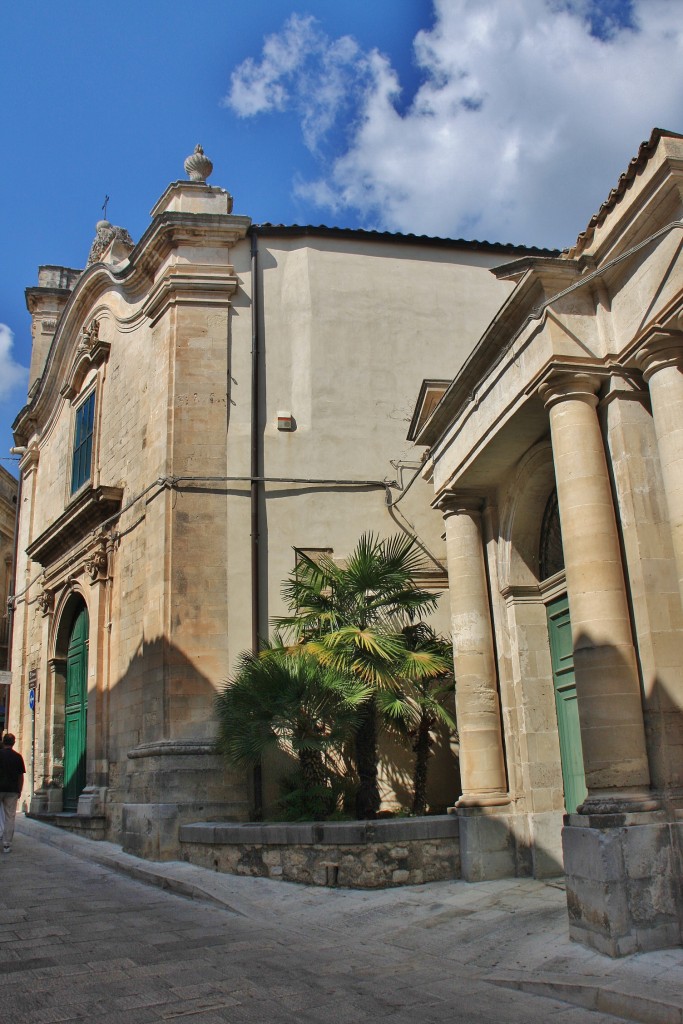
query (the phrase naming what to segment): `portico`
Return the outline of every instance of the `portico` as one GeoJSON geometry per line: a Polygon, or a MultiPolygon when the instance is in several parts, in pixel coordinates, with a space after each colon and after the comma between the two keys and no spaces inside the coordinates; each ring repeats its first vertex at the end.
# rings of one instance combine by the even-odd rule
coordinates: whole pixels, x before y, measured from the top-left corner
{"type": "Polygon", "coordinates": [[[683,911],[679,889],[683,795],[683,387],[681,371],[683,296],[680,252],[683,139],[656,131],[577,243],[559,258],[522,260],[493,271],[517,285],[435,410],[415,413],[412,439],[429,447],[424,473],[432,480],[445,523],[452,616],[463,794],[454,811],[461,816],[461,854],[465,878],[565,872],[571,936],[613,956],[680,943],[683,911]]]}

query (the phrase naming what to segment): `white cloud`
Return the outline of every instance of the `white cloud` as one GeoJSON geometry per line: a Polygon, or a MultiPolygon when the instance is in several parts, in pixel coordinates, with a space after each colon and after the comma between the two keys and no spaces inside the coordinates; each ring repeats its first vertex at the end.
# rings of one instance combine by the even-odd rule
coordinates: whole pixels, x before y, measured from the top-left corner
{"type": "Polygon", "coordinates": [[[262,58],[258,63],[250,57],[237,67],[231,77],[230,90],[223,103],[241,117],[293,108],[299,113],[305,144],[315,153],[319,142],[334,126],[341,113],[359,103],[368,84],[368,59],[350,35],[331,40],[321,29],[313,17],[294,14],[287,21],[281,33],[268,36],[264,43],[262,58]]]}
{"type": "Polygon", "coordinates": [[[499,0],[434,0],[435,26],[416,35],[413,51],[424,79],[407,109],[399,113],[396,102],[401,82],[387,58],[375,51],[365,52],[350,37],[329,41],[313,18],[292,17],[280,34],[267,38],[260,65],[247,60],[234,73],[227,103],[244,117],[268,110],[292,109],[299,113],[305,143],[321,158],[321,177],[295,186],[299,195],[342,219],[351,212],[365,224],[391,230],[563,246],[571,243],[607,194],[652,127],[683,128],[683,22],[679,0],[499,0]],[[320,146],[342,122],[345,130],[334,157],[325,159],[320,146]]]}
{"type": "Polygon", "coordinates": [[[0,323],[0,400],[5,400],[16,389],[21,387],[25,389],[28,379],[28,369],[22,366],[14,360],[12,352],[14,335],[7,325],[0,323]]]}

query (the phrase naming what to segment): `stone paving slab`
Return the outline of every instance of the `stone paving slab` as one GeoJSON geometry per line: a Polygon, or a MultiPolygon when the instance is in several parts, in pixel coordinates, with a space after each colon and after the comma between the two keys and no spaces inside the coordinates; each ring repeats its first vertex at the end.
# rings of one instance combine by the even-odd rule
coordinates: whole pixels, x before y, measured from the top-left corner
{"type": "Polygon", "coordinates": [[[683,953],[682,949],[642,954],[618,962],[569,942],[563,886],[525,879],[481,883],[445,882],[380,891],[322,889],[269,880],[222,875],[184,863],[150,863],[125,854],[114,844],[94,842],[30,820],[19,819],[13,854],[0,858],[0,978],[3,1013],[14,1024],[125,1020],[133,1024],[164,1021],[251,1024],[294,1022],[420,1024],[439,1021],[508,1024],[607,1024],[618,1019],[683,1024],[683,953]]]}

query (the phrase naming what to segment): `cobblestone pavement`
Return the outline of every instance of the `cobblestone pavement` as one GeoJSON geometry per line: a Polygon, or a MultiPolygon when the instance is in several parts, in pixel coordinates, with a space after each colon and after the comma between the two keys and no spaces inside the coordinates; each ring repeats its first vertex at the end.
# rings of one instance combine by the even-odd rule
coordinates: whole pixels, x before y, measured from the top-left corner
{"type": "MultiPolygon", "coordinates": [[[[209,899],[191,899],[120,874],[134,863],[111,844],[91,843],[30,821],[19,821],[12,854],[0,857],[0,1002],[2,1020],[18,1024],[84,1021],[100,1024],[143,1024],[186,1019],[193,1024],[295,1022],[417,1024],[446,1021],[485,1024],[607,1024],[620,1018],[544,995],[520,989],[520,979],[538,983],[560,969],[568,942],[562,943],[564,893],[556,886],[529,881],[486,883],[474,886],[456,882],[374,892],[317,889],[267,880],[222,876],[188,865],[152,865],[137,861],[162,884],[196,894],[201,889],[209,899]]],[[[579,951],[580,971],[598,986],[613,962],[587,951],[579,951]]],[[[644,975],[682,963],[677,951],[645,962],[644,975]]],[[[642,983],[627,972],[622,976],[642,992],[642,983]]]]}

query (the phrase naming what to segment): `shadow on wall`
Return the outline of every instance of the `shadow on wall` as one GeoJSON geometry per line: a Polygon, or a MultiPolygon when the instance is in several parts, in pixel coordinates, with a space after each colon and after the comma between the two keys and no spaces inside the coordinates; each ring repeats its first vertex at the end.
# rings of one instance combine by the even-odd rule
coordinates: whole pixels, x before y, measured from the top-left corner
{"type": "Polygon", "coordinates": [[[109,727],[100,717],[91,727],[100,733],[102,747],[108,747],[109,779],[92,777],[88,780],[96,785],[108,785],[111,803],[177,803],[189,809],[196,803],[196,820],[201,820],[208,805],[225,805],[224,820],[248,817],[246,772],[231,770],[213,750],[215,731],[213,712],[214,684],[200,669],[201,653],[196,661],[190,659],[167,638],[159,637],[149,641],[143,639],[126,669],[102,702],[109,727]]]}
{"type": "MultiPolygon", "coordinates": [[[[379,746],[380,756],[379,772],[383,799],[389,810],[401,809],[410,812],[413,802],[413,777],[415,758],[410,739],[403,740],[399,737],[385,731],[380,734],[379,746]]],[[[444,726],[439,725],[434,731],[434,744],[428,767],[427,802],[429,814],[442,814],[455,804],[462,791],[460,781],[459,760],[457,754],[457,746],[450,731],[444,726]]]]}

